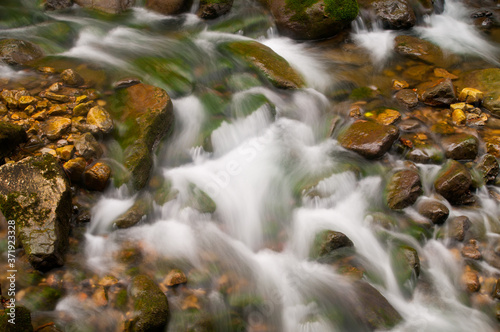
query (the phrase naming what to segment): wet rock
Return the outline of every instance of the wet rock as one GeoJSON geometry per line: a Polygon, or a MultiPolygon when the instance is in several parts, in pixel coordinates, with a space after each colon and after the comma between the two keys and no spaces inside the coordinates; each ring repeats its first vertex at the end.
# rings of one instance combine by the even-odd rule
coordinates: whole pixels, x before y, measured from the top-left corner
{"type": "Polygon", "coordinates": [[[386,194],[387,204],[391,209],[396,210],[403,209],[414,204],[419,196],[423,193],[422,186],[418,172],[411,170],[403,170],[395,173],[391,178],[386,188],[386,194]]]}
{"type": "Polygon", "coordinates": [[[479,291],[481,285],[479,281],[479,277],[477,272],[472,269],[468,266],[466,266],[461,278],[462,282],[465,286],[467,291],[471,293],[479,291]]]}
{"type": "Polygon", "coordinates": [[[127,331],[141,332],[152,331],[162,331],[166,330],[170,316],[168,301],[165,295],[155,283],[155,282],[145,275],[139,275],[134,277],[129,288],[129,295],[133,302],[133,306],[136,316],[131,320],[126,328],[127,331]]]}
{"type": "Polygon", "coordinates": [[[92,0],[72,0],[77,4],[82,7],[96,10],[112,14],[120,13],[130,8],[135,4],[135,0],[102,0],[98,1],[92,0]]]}
{"type": "Polygon", "coordinates": [[[156,11],[165,15],[170,15],[177,14],[188,11],[191,6],[193,2],[192,0],[146,0],[146,8],[156,11]]]}
{"type": "Polygon", "coordinates": [[[417,106],[419,101],[417,92],[411,89],[402,89],[396,93],[394,97],[399,101],[405,105],[410,108],[417,106]]]}
{"type": "Polygon", "coordinates": [[[417,251],[413,248],[409,246],[405,245],[401,245],[394,248],[391,253],[391,262],[395,271],[396,271],[395,275],[398,282],[405,295],[411,296],[415,286],[416,280],[420,274],[420,260],[417,251]]]}
{"type": "Polygon", "coordinates": [[[11,313],[10,308],[2,308],[0,312],[0,330],[6,332],[32,332],[33,328],[31,320],[31,312],[27,308],[16,303],[15,308],[14,317],[15,325],[9,322],[12,318],[12,313],[10,316],[9,313],[11,313]]]}
{"type": "MultiPolygon", "coordinates": [[[[114,111],[114,115],[119,123],[131,123],[125,129],[123,134],[119,135],[120,143],[124,149],[125,161],[125,165],[131,175],[133,187],[137,190],[141,189],[146,185],[152,165],[152,160],[151,153],[153,149],[157,144],[167,133],[171,132],[174,121],[173,106],[170,98],[166,92],[159,88],[141,83],[117,91],[114,97],[111,101],[111,105],[110,109],[114,111]]],[[[130,179],[124,178],[117,181],[127,181],[130,179]]]]}
{"type": "Polygon", "coordinates": [[[372,119],[379,123],[383,125],[389,125],[393,124],[398,121],[401,117],[401,113],[396,110],[388,108],[382,108],[369,112],[365,112],[364,116],[369,119],[372,119]]]}
{"type": "Polygon", "coordinates": [[[44,8],[47,10],[59,10],[68,8],[72,6],[73,4],[73,0],[46,0],[44,4],[44,8]]]}
{"type": "Polygon", "coordinates": [[[72,101],[72,97],[67,95],[59,94],[49,91],[42,91],[39,95],[40,97],[49,99],[50,100],[56,102],[63,103],[67,103],[71,101],[72,101]]]}
{"type": "Polygon", "coordinates": [[[317,235],[315,242],[317,245],[318,249],[312,251],[317,251],[317,254],[313,252],[313,256],[317,256],[319,257],[327,255],[340,248],[350,248],[354,247],[353,242],[343,233],[331,230],[327,230],[322,232],[317,235]]]}
{"type": "Polygon", "coordinates": [[[374,287],[363,281],[358,281],[353,284],[359,300],[358,308],[362,314],[363,320],[367,321],[370,328],[374,330],[387,330],[398,324],[402,319],[401,315],[391,305],[374,287]]]}
{"type": "Polygon", "coordinates": [[[82,177],[86,167],[86,163],[85,159],[81,157],[79,157],[69,160],[65,163],[63,165],[64,170],[70,179],[70,180],[78,183],[82,181],[82,177]]]}
{"type": "Polygon", "coordinates": [[[458,162],[453,160],[452,160],[443,166],[434,184],[436,191],[454,205],[468,204],[472,203],[474,199],[470,191],[470,188],[472,184],[472,178],[470,173],[467,168],[458,162]]]}
{"type": "Polygon", "coordinates": [[[451,80],[452,79],[440,79],[432,84],[429,88],[425,89],[421,96],[423,102],[428,105],[434,106],[449,105],[455,102],[456,98],[455,89],[451,80]]]}
{"type": "Polygon", "coordinates": [[[461,85],[468,88],[473,88],[483,92],[484,94],[482,105],[494,115],[500,117],[500,68],[487,68],[489,69],[478,70],[464,73],[461,78],[461,85]]]}
{"type": "Polygon", "coordinates": [[[132,77],[130,78],[124,78],[117,81],[113,83],[113,88],[116,89],[120,89],[125,88],[141,83],[140,79],[132,77]]]}
{"type": "Polygon", "coordinates": [[[498,175],[500,170],[499,164],[497,160],[493,155],[489,154],[485,154],[480,158],[475,167],[475,170],[479,172],[485,184],[486,183],[493,183],[498,175]]]}
{"type": "Polygon", "coordinates": [[[61,78],[64,84],[68,85],[69,86],[79,86],[84,84],[84,81],[82,77],[72,69],[65,69],[61,74],[61,78]]]}
{"type": "Polygon", "coordinates": [[[407,119],[402,121],[398,124],[398,128],[403,131],[413,131],[419,128],[420,128],[421,124],[422,123],[415,119],[407,119]]]}
{"type": "Polygon", "coordinates": [[[419,203],[417,208],[419,213],[423,216],[431,220],[433,224],[441,225],[446,221],[449,215],[449,209],[445,205],[438,201],[434,200],[426,199],[419,203]]]}
{"type": "Polygon", "coordinates": [[[461,216],[453,218],[449,221],[449,223],[448,236],[456,240],[461,242],[465,239],[466,233],[472,225],[472,224],[469,218],[465,216],[461,216]]]}
{"type": "Polygon", "coordinates": [[[367,8],[373,10],[375,13],[376,17],[382,21],[384,28],[389,29],[408,29],[414,26],[416,22],[416,17],[412,7],[407,0],[359,0],[358,2],[362,8],[367,8]]]}
{"type": "Polygon", "coordinates": [[[442,145],[445,151],[445,156],[452,159],[459,160],[468,160],[475,159],[477,155],[479,142],[475,136],[463,133],[447,136],[442,139],[442,145]]]}
{"type": "Polygon", "coordinates": [[[113,122],[111,117],[109,113],[103,108],[99,106],[95,106],[90,109],[87,115],[86,120],[88,124],[97,128],[98,132],[104,133],[104,134],[108,133],[112,130],[113,126],[113,122]]]}
{"type": "Polygon", "coordinates": [[[61,159],[65,161],[67,161],[71,159],[74,151],[74,146],[72,145],[67,145],[56,149],[57,156],[61,159]]]}
{"type": "Polygon", "coordinates": [[[61,138],[65,134],[69,131],[72,123],[70,119],[62,117],[52,117],[45,121],[44,128],[44,132],[48,139],[53,140],[57,140],[61,138]]]}
{"type": "Polygon", "coordinates": [[[0,42],[0,61],[10,65],[24,65],[29,63],[40,58],[44,55],[40,47],[30,42],[16,39],[2,39],[0,42]]]}
{"type": "Polygon", "coordinates": [[[369,159],[374,159],[382,157],[391,147],[394,142],[398,137],[399,131],[395,126],[386,126],[370,121],[356,121],[339,135],[338,138],[339,143],[345,148],[353,151],[369,159]]]}
{"type": "Polygon", "coordinates": [[[498,279],[495,285],[493,293],[493,298],[498,299],[500,299],[500,279],[498,279]]]}
{"type": "Polygon", "coordinates": [[[13,124],[6,122],[0,121],[0,164],[3,163],[4,158],[9,156],[16,148],[20,144],[26,142],[28,138],[26,133],[23,127],[13,124]]]}
{"type": "Polygon", "coordinates": [[[439,78],[448,78],[454,80],[459,78],[459,77],[453,74],[442,68],[435,68],[434,71],[434,76],[435,76],[439,78]]]}
{"type": "Polygon", "coordinates": [[[84,102],[77,105],[73,108],[73,116],[77,117],[80,116],[87,116],[88,113],[90,109],[94,106],[94,102],[92,101],[88,101],[90,102],[84,102]]]}
{"type": "Polygon", "coordinates": [[[83,176],[84,182],[85,187],[91,190],[102,191],[106,188],[109,179],[111,175],[111,169],[105,164],[97,161],[94,165],[84,172],[83,176]]]}
{"type": "Polygon", "coordinates": [[[459,126],[465,125],[466,123],[467,118],[465,112],[461,109],[454,109],[452,112],[452,121],[454,125],[459,126]]]}
{"type": "Polygon", "coordinates": [[[186,276],[181,270],[177,269],[174,269],[169,272],[165,278],[164,283],[166,286],[170,287],[177,286],[181,284],[186,284],[188,281],[186,276]]]}
{"type": "Polygon", "coordinates": [[[319,0],[306,2],[302,1],[277,0],[273,1],[267,1],[265,4],[269,9],[281,34],[294,39],[303,40],[309,40],[326,38],[334,36],[350,25],[351,22],[357,17],[359,9],[357,2],[352,0],[324,1],[319,0]]]}
{"type": "Polygon", "coordinates": [[[466,88],[462,89],[458,96],[459,100],[459,101],[471,104],[478,103],[482,101],[484,97],[483,93],[479,90],[472,88],[466,88]]]}
{"type": "Polygon", "coordinates": [[[432,43],[419,38],[407,35],[400,35],[395,38],[395,50],[397,53],[415,60],[419,60],[426,63],[431,64],[437,65],[441,67],[447,67],[444,65],[448,62],[453,62],[451,57],[445,56],[440,48],[432,43]]]}
{"type": "Polygon", "coordinates": [[[114,221],[114,225],[118,228],[123,229],[132,227],[139,223],[147,214],[151,208],[151,200],[147,197],[141,197],[124,213],[118,217],[114,221]]]}
{"type": "Polygon", "coordinates": [[[277,54],[271,49],[264,45],[254,41],[236,41],[222,45],[223,49],[240,58],[250,66],[256,69],[270,81],[275,87],[286,89],[294,89],[302,87],[304,84],[303,80],[295,70],[290,66],[286,60],[277,54]]]}
{"type": "Polygon", "coordinates": [[[200,4],[199,8],[196,13],[200,18],[207,19],[213,19],[223,15],[227,13],[231,10],[233,4],[233,0],[200,0],[200,4]]]}
{"type": "Polygon", "coordinates": [[[16,236],[24,248],[29,261],[34,268],[41,270],[46,270],[63,264],[63,256],[68,244],[69,222],[71,215],[71,197],[69,185],[64,172],[58,163],[57,159],[48,154],[41,157],[30,157],[18,162],[0,167],[0,208],[8,220],[16,220],[16,236]]]}
{"type": "Polygon", "coordinates": [[[103,151],[100,145],[91,133],[86,133],[81,135],[80,135],[73,138],[73,142],[75,149],[76,153],[80,156],[88,160],[92,159],[96,159],[100,157],[103,153],[103,151]]]}
{"type": "Polygon", "coordinates": [[[463,246],[461,253],[463,257],[475,260],[480,260],[482,257],[481,253],[479,250],[478,244],[476,240],[472,239],[468,243],[463,246]]]}

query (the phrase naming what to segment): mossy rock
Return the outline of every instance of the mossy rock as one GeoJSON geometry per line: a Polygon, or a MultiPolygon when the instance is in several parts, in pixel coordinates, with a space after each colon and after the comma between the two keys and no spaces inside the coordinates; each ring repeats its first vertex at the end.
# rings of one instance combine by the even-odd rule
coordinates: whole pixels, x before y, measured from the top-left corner
{"type": "Polygon", "coordinates": [[[295,70],[291,67],[287,61],[268,47],[255,41],[236,41],[227,43],[221,45],[222,50],[230,53],[240,59],[268,79],[272,84],[278,88],[287,89],[296,89],[304,86],[304,81],[295,70]]]}
{"type": "Polygon", "coordinates": [[[44,54],[40,47],[37,45],[27,41],[15,39],[2,39],[0,42],[0,60],[5,63],[11,65],[26,65],[44,56],[44,54]]]}
{"type": "Polygon", "coordinates": [[[193,184],[189,184],[189,191],[191,196],[188,202],[188,205],[199,211],[203,213],[214,213],[216,209],[216,205],[214,201],[202,190],[193,184]]]}
{"type": "Polygon", "coordinates": [[[15,309],[15,313],[9,314],[11,313],[9,308],[4,309],[0,313],[0,331],[9,332],[33,332],[33,327],[31,321],[31,314],[29,310],[24,306],[16,305],[15,309]],[[13,316],[16,318],[12,321],[16,323],[9,322],[13,317],[13,316]]]}
{"type": "Polygon", "coordinates": [[[491,112],[494,116],[500,117],[500,68],[488,68],[464,73],[460,78],[460,81],[456,84],[461,88],[465,88],[465,87],[478,89],[484,93],[483,106],[491,112]]]}
{"type": "Polygon", "coordinates": [[[356,0],[307,0],[303,1],[297,0],[275,0],[273,1],[267,1],[266,5],[270,10],[274,18],[279,31],[284,35],[294,39],[303,40],[309,40],[329,38],[337,34],[349,26],[352,21],[357,17],[359,10],[358,4],[356,0]]]}
{"type": "Polygon", "coordinates": [[[27,141],[27,136],[25,130],[21,126],[13,124],[6,122],[0,121],[0,164],[3,163],[3,159],[11,154],[19,144],[27,141]]]}
{"type": "Polygon", "coordinates": [[[25,289],[26,295],[21,299],[20,303],[28,308],[32,311],[49,311],[54,310],[58,301],[63,295],[61,290],[52,287],[46,286],[36,286],[25,289]]]}
{"type": "MultiPolygon", "coordinates": [[[[316,258],[329,255],[334,251],[341,248],[353,248],[354,246],[353,242],[344,234],[340,232],[330,230],[326,230],[317,234],[311,252],[311,257],[316,258]]],[[[351,251],[354,253],[354,250],[351,251]]]]}
{"type": "Polygon", "coordinates": [[[407,296],[411,296],[416,284],[416,281],[420,273],[420,260],[417,251],[413,248],[404,244],[393,249],[391,253],[391,260],[393,267],[395,271],[396,278],[400,287],[407,296]]]}

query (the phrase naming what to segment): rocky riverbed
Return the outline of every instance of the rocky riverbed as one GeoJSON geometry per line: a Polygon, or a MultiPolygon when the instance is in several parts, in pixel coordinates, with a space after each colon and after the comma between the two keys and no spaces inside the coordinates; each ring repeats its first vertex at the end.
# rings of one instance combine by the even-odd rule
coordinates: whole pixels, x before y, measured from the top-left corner
{"type": "MultiPolygon", "coordinates": [[[[433,302],[439,283],[435,281],[429,255],[424,249],[429,243],[440,242],[451,262],[461,304],[484,314],[484,326],[497,331],[500,317],[499,185],[500,131],[500,71],[498,60],[455,54],[411,33],[395,35],[391,51],[394,57],[381,66],[367,60],[373,55],[352,38],[350,27],[356,17],[376,16],[385,31],[405,31],[419,24],[427,14],[443,12],[442,3],[398,1],[295,1],[285,0],[248,2],[248,21],[236,1],[201,1],[196,9],[190,1],[147,0],[141,8],[179,20],[190,8],[199,21],[186,31],[167,28],[171,22],[143,27],[135,21],[128,28],[153,32],[194,49],[196,43],[186,37],[209,27],[213,32],[256,37],[272,25],[281,35],[308,43],[303,48],[314,53],[335,77],[326,87],[302,70],[288,57],[263,39],[223,38],[216,46],[219,59],[208,65],[202,55],[197,58],[171,53],[162,56],[134,53],[131,61],[142,70],[121,70],[110,65],[47,51],[47,43],[0,36],[0,60],[6,73],[0,76],[0,243],[4,257],[0,278],[5,311],[0,317],[0,329],[7,331],[164,331],[237,331],[285,331],[288,324],[271,320],[264,312],[268,302],[254,290],[263,288],[265,278],[249,267],[226,261],[219,254],[239,251],[221,239],[218,248],[200,242],[202,264],[189,263],[188,254],[163,255],[141,231],[163,219],[158,216],[179,208],[179,220],[187,215],[213,221],[221,233],[232,233],[214,193],[192,181],[184,184],[160,168],[196,167],[196,158],[174,156],[162,166],[160,160],[168,154],[169,144],[182,143],[178,132],[190,130],[177,108],[186,96],[199,95],[209,120],[199,128],[191,145],[215,159],[223,153],[214,131],[242,115],[257,114],[263,106],[275,118],[318,125],[312,129],[320,142],[333,142],[334,147],[321,158],[340,154],[339,163],[303,174],[293,167],[304,161],[292,147],[279,157],[293,176],[283,209],[265,218],[270,236],[256,250],[249,245],[243,252],[264,250],[287,254],[293,232],[282,226],[295,216],[285,210],[332,204],[342,198],[328,181],[342,174],[358,184],[377,176],[382,182],[363,219],[389,257],[394,279],[403,299],[429,298],[429,308],[441,305],[433,302]],[[16,328],[8,323],[8,235],[10,219],[16,221],[16,328]],[[299,92],[311,93],[312,88],[326,105],[317,123],[306,117],[309,105],[296,103],[289,113],[281,100],[294,103],[299,92]],[[100,229],[98,205],[106,195],[131,202],[100,229]],[[98,240],[109,253],[103,262],[94,262],[89,242],[98,240]],[[247,100],[235,98],[251,88],[256,92],[247,100]],[[231,115],[236,99],[242,106],[231,115]],[[213,307],[220,299],[225,309],[213,307]]],[[[311,295],[317,303],[328,303],[325,319],[338,323],[341,330],[404,329],[406,315],[383,290],[389,284],[373,266],[379,264],[360,255],[362,244],[338,229],[322,228],[315,233],[305,261],[330,268],[353,290],[340,306],[321,292],[311,295]]],[[[17,14],[17,26],[22,26],[23,12],[60,13],[73,17],[91,15],[92,20],[126,21],[135,1],[46,0],[35,7],[8,4],[3,8],[17,14]]],[[[472,27],[497,42],[500,13],[492,3],[466,2],[472,27]]],[[[73,29],[65,16],[57,22],[63,32],[73,29]]],[[[273,302],[273,311],[286,304],[273,302]]],[[[55,24],[52,17],[42,24],[55,24]]],[[[285,135],[298,135],[300,128],[285,135]]],[[[323,320],[311,315],[311,322],[323,320]]]]}

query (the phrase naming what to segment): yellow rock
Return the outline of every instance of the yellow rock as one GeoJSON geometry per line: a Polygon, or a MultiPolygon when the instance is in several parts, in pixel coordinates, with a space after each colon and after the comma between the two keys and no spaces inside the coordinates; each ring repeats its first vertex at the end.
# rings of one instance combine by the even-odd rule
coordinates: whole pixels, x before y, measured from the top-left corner
{"type": "Polygon", "coordinates": [[[484,96],[483,94],[484,93],[479,90],[472,88],[463,88],[459,95],[459,100],[462,101],[469,103],[476,103],[481,102],[484,96]]]}
{"type": "Polygon", "coordinates": [[[384,125],[389,125],[394,123],[401,118],[401,113],[393,109],[385,109],[380,111],[370,112],[365,113],[365,117],[370,118],[372,118],[377,122],[384,125]]]}
{"type": "Polygon", "coordinates": [[[87,122],[89,125],[93,125],[97,127],[101,131],[104,133],[110,132],[113,127],[113,122],[109,113],[103,108],[99,106],[95,106],[90,109],[87,115],[87,122]]]}
{"type": "Polygon", "coordinates": [[[30,96],[21,96],[18,101],[20,108],[26,108],[27,106],[35,104],[38,101],[36,97],[30,96]]]}
{"type": "Polygon", "coordinates": [[[409,84],[405,81],[394,80],[393,83],[393,88],[397,90],[399,90],[404,89],[409,87],[409,84]]]}
{"type": "Polygon", "coordinates": [[[51,140],[56,140],[60,138],[64,134],[68,131],[71,126],[71,120],[67,118],[61,117],[53,117],[49,119],[48,119],[45,124],[44,129],[46,136],[51,140]]]}
{"type": "Polygon", "coordinates": [[[75,102],[78,104],[84,102],[88,101],[88,96],[86,95],[82,95],[77,97],[75,102]]]}
{"type": "Polygon", "coordinates": [[[442,68],[435,68],[434,70],[434,74],[436,77],[443,78],[449,78],[453,80],[456,79],[458,79],[458,76],[455,75],[450,73],[446,70],[442,68]]]}
{"type": "Polygon", "coordinates": [[[67,161],[71,159],[73,155],[75,149],[73,145],[67,145],[56,149],[57,156],[61,159],[65,161],[67,161]]]}
{"type": "Polygon", "coordinates": [[[455,125],[464,125],[466,121],[466,116],[464,111],[460,109],[455,109],[452,114],[452,120],[455,125]]]}

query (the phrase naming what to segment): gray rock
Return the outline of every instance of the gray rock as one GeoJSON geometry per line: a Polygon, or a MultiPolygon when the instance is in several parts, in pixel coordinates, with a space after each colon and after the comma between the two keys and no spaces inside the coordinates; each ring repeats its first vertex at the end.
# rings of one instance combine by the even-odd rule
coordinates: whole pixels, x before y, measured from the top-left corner
{"type": "Polygon", "coordinates": [[[85,133],[74,138],[73,145],[74,143],[76,153],[80,156],[87,160],[92,159],[97,159],[104,153],[100,145],[91,133],[85,133]]]}

